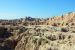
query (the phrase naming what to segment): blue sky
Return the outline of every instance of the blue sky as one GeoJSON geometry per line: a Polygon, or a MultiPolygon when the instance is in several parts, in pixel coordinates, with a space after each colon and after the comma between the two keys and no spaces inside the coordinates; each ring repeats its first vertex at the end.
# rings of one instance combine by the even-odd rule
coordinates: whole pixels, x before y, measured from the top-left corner
{"type": "Polygon", "coordinates": [[[0,0],[0,19],[8,19],[21,18],[27,16],[29,16],[39,18],[45,18],[59,15],[69,12],[72,12],[73,11],[74,13],[75,9],[75,0],[0,0]]]}

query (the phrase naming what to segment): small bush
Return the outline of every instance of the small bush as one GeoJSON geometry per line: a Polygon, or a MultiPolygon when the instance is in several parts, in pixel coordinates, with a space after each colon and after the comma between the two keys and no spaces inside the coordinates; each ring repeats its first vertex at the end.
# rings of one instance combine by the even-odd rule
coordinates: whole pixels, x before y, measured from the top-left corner
{"type": "Polygon", "coordinates": [[[67,28],[61,28],[61,32],[68,32],[70,30],[67,28]]]}
{"type": "Polygon", "coordinates": [[[58,26],[55,22],[52,26],[58,26]]]}

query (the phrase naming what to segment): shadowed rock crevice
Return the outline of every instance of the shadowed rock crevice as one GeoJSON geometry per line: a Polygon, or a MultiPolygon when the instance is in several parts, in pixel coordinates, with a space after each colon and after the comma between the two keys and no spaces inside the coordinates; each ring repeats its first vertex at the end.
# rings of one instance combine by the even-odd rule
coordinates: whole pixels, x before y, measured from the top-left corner
{"type": "Polygon", "coordinates": [[[1,27],[0,28],[0,38],[7,38],[11,36],[13,34],[11,32],[7,31],[7,28],[1,27]]]}
{"type": "Polygon", "coordinates": [[[14,35],[12,33],[8,31],[8,28],[2,27],[0,27],[0,50],[13,50],[17,44],[16,45],[16,41],[13,40],[13,41],[9,39],[10,40],[6,40],[10,37],[14,35]]]}

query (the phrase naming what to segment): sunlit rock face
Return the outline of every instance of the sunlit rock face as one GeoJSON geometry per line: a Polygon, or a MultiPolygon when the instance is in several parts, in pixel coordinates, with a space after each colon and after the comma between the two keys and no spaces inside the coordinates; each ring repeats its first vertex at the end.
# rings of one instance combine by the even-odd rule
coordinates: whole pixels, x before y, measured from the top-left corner
{"type": "Polygon", "coordinates": [[[66,14],[61,16],[54,16],[54,17],[49,19],[48,21],[47,19],[47,23],[49,23],[49,25],[58,26],[69,26],[67,25],[71,26],[73,24],[74,26],[75,22],[75,19],[74,21],[75,17],[75,12],[70,12],[66,14]]]}

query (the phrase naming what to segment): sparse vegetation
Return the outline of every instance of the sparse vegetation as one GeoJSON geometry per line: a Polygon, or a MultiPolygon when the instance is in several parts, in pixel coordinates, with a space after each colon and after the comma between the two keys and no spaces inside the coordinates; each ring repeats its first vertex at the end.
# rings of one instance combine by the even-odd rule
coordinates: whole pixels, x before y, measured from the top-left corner
{"type": "Polygon", "coordinates": [[[61,32],[68,32],[70,30],[67,28],[61,28],[61,32]]]}

